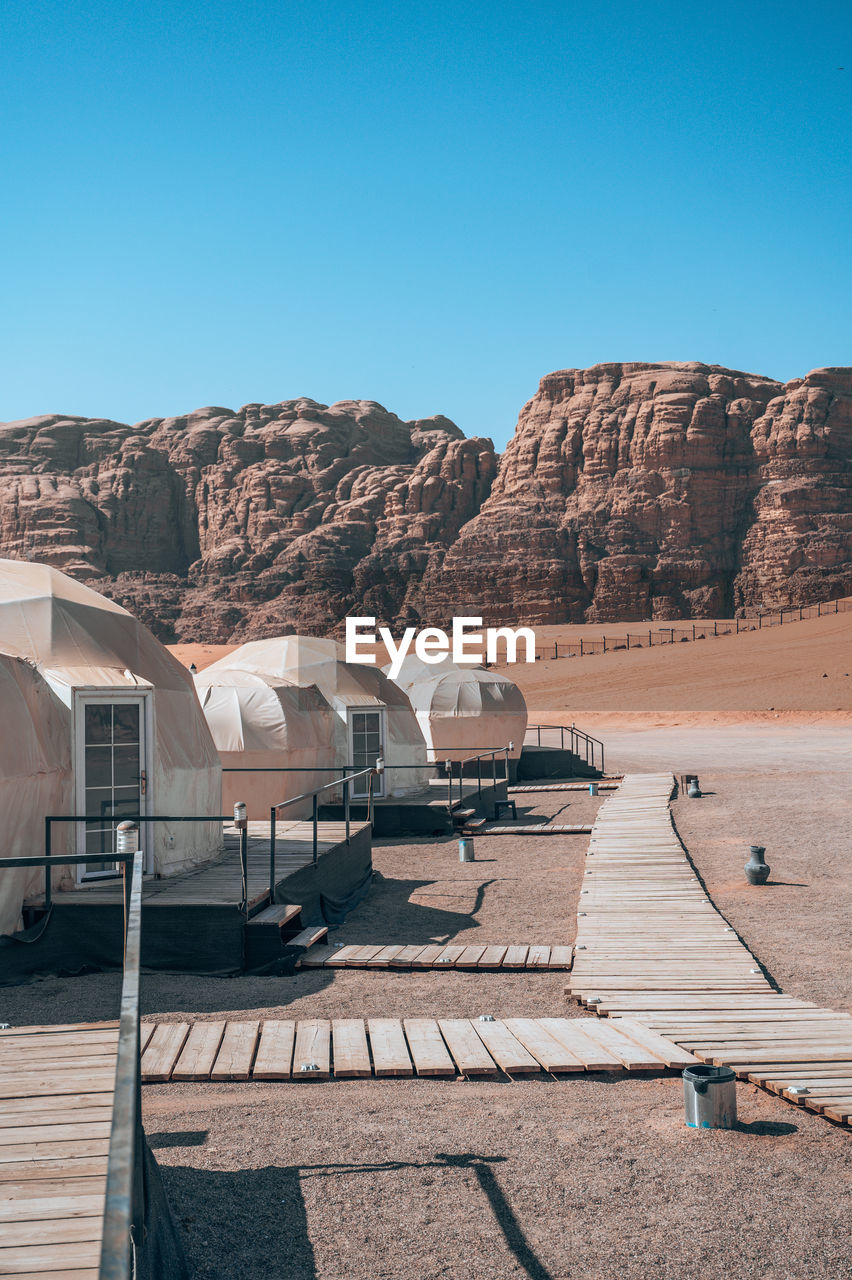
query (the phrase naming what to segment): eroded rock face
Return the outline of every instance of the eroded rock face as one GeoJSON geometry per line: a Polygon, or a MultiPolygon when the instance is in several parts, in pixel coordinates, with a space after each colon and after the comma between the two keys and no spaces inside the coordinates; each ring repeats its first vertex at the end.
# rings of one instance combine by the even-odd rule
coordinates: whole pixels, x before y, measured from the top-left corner
{"type": "Polygon", "coordinates": [[[789,384],[691,362],[687,364],[610,364],[549,374],[521,413],[514,439],[501,460],[488,439],[469,439],[445,417],[405,423],[374,402],[350,401],[327,407],[305,399],[238,410],[209,407],[182,417],[135,424],[48,416],[0,426],[0,555],[47,561],[99,588],[128,607],[166,640],[222,642],[297,630],[318,634],[338,629],[345,614],[366,614],[393,624],[446,624],[454,613],[482,613],[488,622],[556,622],[727,615],[734,609],[804,603],[852,592],[852,369],[819,370],[789,384]]]}
{"type": "Polygon", "coordinates": [[[432,555],[442,554],[464,523],[480,510],[496,475],[498,462],[491,440],[469,439],[446,417],[404,422],[374,402],[344,402],[328,407],[303,399],[270,406],[251,404],[237,412],[210,406],[181,418],[148,421],[132,426],[76,418],[44,417],[0,426],[0,554],[52,563],[122,602],[165,639],[228,640],[292,630],[325,633],[349,612],[369,613],[387,621],[413,616],[411,598],[432,555]]]}
{"type": "Polygon", "coordinates": [[[524,407],[490,496],[479,515],[465,527],[442,562],[431,567],[422,590],[429,615],[450,613],[458,581],[490,622],[504,619],[516,600],[515,615],[531,622],[590,621],[729,615],[733,609],[805,603],[852,591],[852,475],[852,370],[818,370],[786,386],[760,377],[696,363],[680,364],[611,364],[554,373],[543,379],[536,396],[524,407]]]}

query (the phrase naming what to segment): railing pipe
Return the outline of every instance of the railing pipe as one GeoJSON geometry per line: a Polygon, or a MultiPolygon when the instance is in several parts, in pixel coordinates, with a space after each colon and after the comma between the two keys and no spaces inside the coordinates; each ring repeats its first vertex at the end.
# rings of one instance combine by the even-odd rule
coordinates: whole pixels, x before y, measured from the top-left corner
{"type": "Polygon", "coordinates": [[[315,793],[312,798],[312,822],[313,826],[312,837],[313,842],[312,849],[313,863],[316,867],[318,859],[318,795],[315,793]]]}

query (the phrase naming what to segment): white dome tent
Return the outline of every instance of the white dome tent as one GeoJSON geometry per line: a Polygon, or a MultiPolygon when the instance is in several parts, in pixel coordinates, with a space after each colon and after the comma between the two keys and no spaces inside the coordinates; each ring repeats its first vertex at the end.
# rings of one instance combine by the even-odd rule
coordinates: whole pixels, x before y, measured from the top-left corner
{"type": "MultiPolygon", "coordinates": [[[[345,663],[343,647],[333,640],[291,635],[247,643],[204,670],[204,676],[218,675],[227,670],[236,669],[284,679],[304,688],[315,684],[334,712],[334,763],[339,766],[351,764],[359,769],[374,765],[378,757],[388,762],[384,774],[374,781],[374,796],[400,796],[413,793],[425,787],[431,774],[426,762],[426,743],[408,699],[400,687],[389,680],[378,667],[345,663]],[[424,767],[420,768],[394,768],[400,765],[424,767]]],[[[364,779],[353,787],[353,796],[367,794],[364,779]]]]}
{"type": "MultiPolygon", "coordinates": [[[[0,736],[0,812],[2,816],[3,858],[42,856],[44,852],[44,815],[70,812],[72,791],[71,746],[64,728],[64,709],[38,671],[25,660],[0,653],[0,703],[3,709],[3,732],[0,736]]],[[[11,868],[0,871],[0,936],[20,930],[24,898],[44,885],[44,871],[40,868],[11,868]]],[[[58,884],[66,868],[56,867],[51,881],[58,884]]]]}
{"type": "MultiPolygon", "coordinates": [[[[230,812],[236,802],[246,802],[249,818],[267,818],[272,805],[313,789],[333,778],[320,766],[334,766],[334,715],[328,703],[315,686],[301,687],[279,676],[231,668],[209,668],[195,675],[196,689],[223,766],[222,793],[223,813],[230,812]],[[260,772],[266,770],[297,767],[305,772],[260,772]],[[259,772],[228,772],[229,768],[259,772]]],[[[282,816],[295,819],[310,816],[311,806],[308,801],[283,810],[282,816]]]]}
{"type": "Polygon", "coordinates": [[[521,690],[508,676],[477,666],[459,666],[446,659],[438,664],[427,664],[412,654],[404,659],[395,681],[408,697],[426,741],[430,760],[442,761],[446,759],[457,761],[495,749],[501,750],[512,743],[509,754],[510,774],[516,773],[527,725],[527,708],[521,690]]]}
{"type": "MultiPolygon", "coordinates": [[[[59,741],[71,757],[72,789],[60,811],[79,814],[218,815],[221,811],[221,766],[189,674],[155,637],[124,609],[52,567],[4,559],[0,563],[0,652],[25,660],[35,668],[52,691],[57,707],[59,741]]],[[[142,837],[147,872],[168,876],[210,859],[222,846],[220,823],[143,824],[142,837]]],[[[102,826],[77,824],[73,836],[57,825],[55,850],[74,846],[78,852],[107,853],[115,849],[115,824],[105,817],[102,826]]],[[[91,879],[113,872],[109,864],[91,863],[65,869],[62,882],[91,879]]]]}

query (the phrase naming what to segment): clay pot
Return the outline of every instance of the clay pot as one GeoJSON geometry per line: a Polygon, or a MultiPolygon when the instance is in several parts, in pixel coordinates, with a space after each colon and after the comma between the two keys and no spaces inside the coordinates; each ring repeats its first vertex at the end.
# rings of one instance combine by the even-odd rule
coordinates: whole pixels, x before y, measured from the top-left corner
{"type": "Polygon", "coordinates": [[[749,883],[753,885],[761,885],[766,883],[770,873],[770,866],[764,861],[765,847],[753,845],[750,848],[750,857],[744,868],[745,874],[749,883]]]}

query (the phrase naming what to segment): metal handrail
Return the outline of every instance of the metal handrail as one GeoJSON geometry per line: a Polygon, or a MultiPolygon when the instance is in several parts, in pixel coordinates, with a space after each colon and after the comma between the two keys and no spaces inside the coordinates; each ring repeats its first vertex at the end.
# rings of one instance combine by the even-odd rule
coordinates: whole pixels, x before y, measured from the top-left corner
{"type": "Polygon", "coordinates": [[[124,861],[126,914],[124,961],[112,1119],[109,1145],[104,1222],[98,1280],[128,1280],[135,1270],[131,1254],[142,1241],[144,1226],[144,1198],[142,1148],[139,1002],[141,945],[142,867],[143,854],[141,847],[134,853],[130,886],[126,882],[127,862],[124,861]]]}
{"type": "Polygon", "coordinates": [[[605,771],[604,743],[582,730],[573,724],[569,726],[557,725],[528,725],[526,733],[536,733],[536,745],[541,746],[541,731],[560,732],[560,749],[565,750],[565,734],[569,735],[570,751],[572,755],[580,756],[581,752],[577,746],[584,746],[585,762],[593,768],[597,768],[596,760],[597,748],[600,752],[600,773],[605,771]]]}
{"type": "MultiPolygon", "coordinates": [[[[511,744],[501,747],[484,749],[481,753],[464,758],[460,761],[454,761],[448,758],[444,762],[444,768],[448,776],[448,808],[451,818],[453,811],[453,801],[452,796],[454,772],[453,765],[458,764],[459,793],[458,804],[463,803],[463,781],[465,764],[477,763],[477,803],[480,808],[482,804],[482,775],[481,760],[491,757],[492,765],[492,786],[496,793],[496,787],[499,780],[508,781],[508,762],[511,744]],[[496,759],[499,754],[504,756],[504,779],[497,779],[496,759]]],[[[431,750],[456,750],[459,748],[440,748],[436,747],[431,750]]],[[[495,799],[495,816],[496,814],[496,797],[495,799]]]]}
{"type": "Polygon", "coordinates": [[[350,784],[362,776],[368,776],[367,797],[367,820],[372,823],[373,795],[373,779],[379,771],[374,767],[367,767],[355,773],[347,774],[342,778],[337,778],[309,792],[303,793],[278,803],[270,807],[270,857],[269,896],[270,906],[274,903],[276,879],[275,871],[276,851],[276,818],[278,810],[309,799],[312,801],[312,847],[314,867],[318,861],[318,797],[324,791],[336,788],[342,783],[345,827],[346,831],[345,844],[350,845],[350,784]]]}

